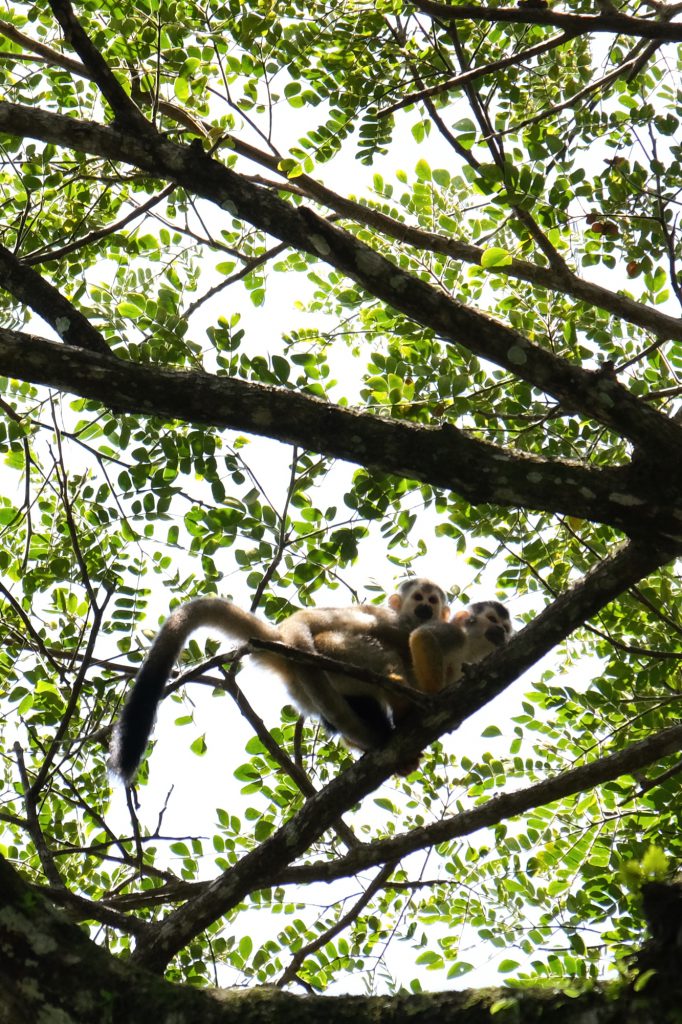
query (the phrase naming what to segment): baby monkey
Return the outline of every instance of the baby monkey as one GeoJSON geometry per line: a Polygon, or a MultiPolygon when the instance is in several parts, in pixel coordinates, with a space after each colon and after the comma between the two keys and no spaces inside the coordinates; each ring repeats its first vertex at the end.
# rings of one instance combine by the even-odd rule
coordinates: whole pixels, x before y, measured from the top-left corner
{"type": "MultiPolygon", "coordinates": [[[[222,598],[200,598],[177,607],[164,622],[135,680],[113,733],[109,768],[128,784],[132,782],[152,731],[157,707],[176,661],[190,635],[200,627],[213,627],[242,643],[254,639],[278,641],[306,653],[322,653],[361,668],[367,668],[386,676],[394,674],[411,683],[409,634],[425,624],[438,622],[449,629],[445,592],[430,580],[415,578],[404,581],[385,607],[365,604],[339,608],[316,608],[297,611],[275,627],[222,598]]],[[[301,665],[280,655],[265,651],[254,654],[258,662],[272,668],[284,683],[291,699],[302,714],[320,719],[330,731],[339,733],[349,744],[367,751],[383,744],[392,731],[394,715],[403,711],[404,700],[356,678],[301,665]]]]}
{"type": "Polygon", "coordinates": [[[509,613],[504,605],[496,601],[475,602],[452,616],[451,621],[426,624],[411,633],[409,640],[412,668],[418,688],[428,693],[436,693],[458,680],[462,675],[464,665],[480,662],[495,649],[507,643],[513,632],[509,613]]]}

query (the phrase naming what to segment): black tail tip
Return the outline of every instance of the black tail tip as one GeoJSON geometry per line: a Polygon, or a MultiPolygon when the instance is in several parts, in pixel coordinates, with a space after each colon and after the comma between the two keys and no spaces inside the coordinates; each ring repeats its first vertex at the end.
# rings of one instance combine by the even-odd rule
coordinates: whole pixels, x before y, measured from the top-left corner
{"type": "Polygon", "coordinates": [[[130,745],[117,724],[113,732],[110,750],[110,754],[107,764],[108,771],[115,781],[122,783],[127,787],[131,786],[135,779],[144,748],[139,755],[130,749],[130,745]]]}

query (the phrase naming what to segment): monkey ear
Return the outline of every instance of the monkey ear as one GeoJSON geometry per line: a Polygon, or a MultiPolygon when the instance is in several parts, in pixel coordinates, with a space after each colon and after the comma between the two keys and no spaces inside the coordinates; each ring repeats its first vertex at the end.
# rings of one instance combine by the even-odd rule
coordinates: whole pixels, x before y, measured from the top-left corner
{"type": "Polygon", "coordinates": [[[459,623],[467,619],[469,615],[469,611],[463,609],[453,614],[451,621],[457,623],[459,623]]]}
{"type": "Polygon", "coordinates": [[[389,606],[393,611],[399,612],[402,606],[402,599],[398,593],[394,593],[389,596],[388,602],[389,606]]]}
{"type": "Polygon", "coordinates": [[[449,621],[449,615],[450,611],[449,606],[445,605],[444,605],[442,610],[441,617],[445,622],[449,621]]]}

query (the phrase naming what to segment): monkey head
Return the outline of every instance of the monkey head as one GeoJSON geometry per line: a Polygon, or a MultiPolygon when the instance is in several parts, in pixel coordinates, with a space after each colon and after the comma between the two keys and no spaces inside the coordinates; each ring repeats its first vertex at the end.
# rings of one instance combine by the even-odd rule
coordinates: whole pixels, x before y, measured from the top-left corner
{"type": "Polygon", "coordinates": [[[449,612],[444,591],[436,584],[426,579],[420,578],[411,578],[400,584],[398,591],[389,598],[389,605],[399,616],[401,621],[412,628],[431,622],[447,621],[449,612]]]}
{"type": "Polygon", "coordinates": [[[503,604],[497,601],[485,601],[472,603],[468,608],[454,614],[452,621],[457,623],[466,633],[468,653],[467,661],[472,662],[481,660],[494,649],[507,643],[513,633],[509,612],[503,604]]]}

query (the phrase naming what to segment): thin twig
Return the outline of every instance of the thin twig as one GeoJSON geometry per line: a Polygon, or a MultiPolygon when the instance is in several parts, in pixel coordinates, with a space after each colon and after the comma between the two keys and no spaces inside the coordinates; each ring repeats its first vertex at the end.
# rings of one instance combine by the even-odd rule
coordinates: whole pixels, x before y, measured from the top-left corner
{"type": "Polygon", "coordinates": [[[396,866],[397,862],[392,862],[383,866],[364,892],[347,913],[341,916],[335,924],[327,929],[315,939],[298,950],[293,956],[288,966],[283,972],[275,984],[279,987],[283,987],[296,979],[297,973],[307,957],[321,948],[356,920],[362,910],[366,907],[377,892],[381,890],[389,879],[396,866]]]}

